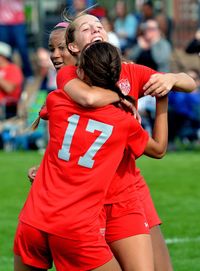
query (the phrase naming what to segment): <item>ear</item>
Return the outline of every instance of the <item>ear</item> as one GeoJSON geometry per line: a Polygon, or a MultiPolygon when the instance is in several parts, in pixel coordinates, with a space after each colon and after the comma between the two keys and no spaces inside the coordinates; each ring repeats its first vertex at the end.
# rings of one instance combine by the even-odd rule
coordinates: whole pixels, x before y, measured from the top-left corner
{"type": "Polygon", "coordinates": [[[73,43],[69,43],[68,46],[69,50],[74,53],[76,54],[80,52],[80,51],[76,43],[74,41],[73,43]]]}
{"type": "Polygon", "coordinates": [[[79,78],[79,79],[84,80],[84,73],[83,69],[79,67],[77,70],[77,74],[79,78]]]}

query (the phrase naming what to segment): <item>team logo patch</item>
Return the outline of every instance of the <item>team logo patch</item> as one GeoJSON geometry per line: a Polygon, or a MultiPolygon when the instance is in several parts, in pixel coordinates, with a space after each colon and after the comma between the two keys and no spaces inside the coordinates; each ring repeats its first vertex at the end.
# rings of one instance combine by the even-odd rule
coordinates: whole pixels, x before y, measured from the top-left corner
{"type": "Polygon", "coordinates": [[[105,236],[105,230],[107,229],[103,228],[100,228],[100,234],[101,236],[105,236]]]}
{"type": "Polygon", "coordinates": [[[119,79],[118,86],[123,94],[126,95],[128,95],[130,91],[131,88],[130,83],[128,80],[129,79],[121,79],[120,81],[119,79]]]}

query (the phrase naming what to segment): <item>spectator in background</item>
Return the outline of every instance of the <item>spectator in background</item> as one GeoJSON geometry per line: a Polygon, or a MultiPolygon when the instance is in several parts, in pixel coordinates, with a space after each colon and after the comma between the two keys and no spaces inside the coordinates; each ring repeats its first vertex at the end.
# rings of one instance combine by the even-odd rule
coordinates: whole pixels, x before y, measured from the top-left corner
{"type": "Polygon", "coordinates": [[[120,47],[123,54],[125,50],[130,47],[134,44],[137,32],[138,24],[136,17],[132,14],[131,13],[127,13],[127,7],[126,2],[122,0],[118,0],[116,3],[115,8],[115,12],[116,18],[114,24],[114,30],[118,37],[120,41],[120,47]]]}
{"type": "Polygon", "coordinates": [[[140,23],[145,22],[148,20],[153,19],[154,19],[154,9],[153,2],[151,1],[146,1],[141,5],[140,10],[140,14],[137,16],[140,23]]]}
{"type": "Polygon", "coordinates": [[[155,18],[158,23],[159,27],[165,38],[169,41],[172,46],[173,43],[172,39],[173,27],[173,20],[169,17],[168,17],[164,11],[165,10],[160,9],[158,13],[155,18]]]}
{"type": "Polygon", "coordinates": [[[108,17],[102,17],[100,20],[102,24],[108,35],[108,41],[115,46],[120,49],[120,41],[117,35],[113,30],[113,25],[111,21],[108,17]]]}
{"type": "Polygon", "coordinates": [[[75,16],[86,9],[87,8],[87,4],[86,0],[73,0],[71,4],[71,6],[69,6],[69,9],[72,16],[75,16]]]}
{"type": "Polygon", "coordinates": [[[33,74],[31,65],[29,59],[26,36],[25,22],[24,5],[24,1],[22,0],[0,0],[0,41],[2,41],[8,43],[12,48],[13,49],[17,49],[20,55],[22,62],[23,73],[27,79],[32,79],[33,74]]]}
{"type": "Polygon", "coordinates": [[[134,61],[138,64],[146,65],[147,66],[158,71],[163,72],[169,72],[170,68],[170,64],[171,52],[172,52],[170,43],[163,37],[158,25],[157,21],[150,19],[152,20],[147,20],[142,26],[141,25],[143,33],[142,34],[138,36],[137,43],[136,45],[126,52],[126,56],[130,59],[134,61]]]}
{"type": "MultiPolygon", "coordinates": [[[[87,12],[91,15],[93,15],[99,18],[100,19],[107,16],[107,12],[106,8],[100,5],[96,5],[98,6],[95,6],[90,10],[87,12]]],[[[90,5],[89,7],[91,7],[90,5]]]]}
{"type": "MultiPolygon", "coordinates": [[[[66,0],[66,5],[67,9],[72,7],[73,5],[74,0],[66,0]]],[[[87,8],[88,7],[89,7],[93,5],[94,5],[94,0],[85,0],[87,8]]]]}
{"type": "Polygon", "coordinates": [[[30,128],[32,123],[38,115],[38,111],[44,103],[46,99],[46,91],[39,90],[32,94],[31,101],[27,109],[27,114],[26,118],[11,118],[1,124],[0,129],[1,135],[3,142],[3,149],[7,152],[20,149],[26,150],[35,149],[41,149],[45,147],[46,133],[46,122],[42,120],[37,130],[33,132],[30,128]]]}
{"type": "Polygon", "coordinates": [[[0,108],[1,112],[0,118],[3,119],[12,117],[16,115],[17,113],[17,104],[20,98],[20,96],[22,91],[23,83],[23,75],[21,70],[20,67],[15,64],[11,62],[10,57],[11,59],[11,51],[12,51],[11,47],[7,44],[3,42],[0,42],[0,108]]]}
{"type": "Polygon", "coordinates": [[[46,123],[42,120],[37,130],[33,131],[29,128],[38,115],[38,112],[45,101],[47,96],[48,92],[56,88],[56,79],[55,81],[56,74],[55,70],[51,62],[49,53],[46,49],[42,48],[38,48],[36,55],[37,58],[38,82],[35,81],[34,86],[35,86],[27,95],[26,100],[20,99],[18,110],[18,117],[13,119],[13,118],[3,122],[0,128],[1,135],[3,142],[3,147],[5,151],[9,151],[21,149],[25,150],[34,149],[41,149],[45,146],[46,132],[46,123]],[[19,114],[19,110],[23,110],[23,115],[19,114]]]}
{"type": "Polygon", "coordinates": [[[55,89],[56,89],[56,72],[54,67],[50,59],[50,54],[48,50],[44,48],[38,48],[37,51],[37,59],[39,71],[39,75],[41,79],[41,83],[40,88],[41,90],[45,90],[48,93],[55,89]]]}
{"type": "Polygon", "coordinates": [[[49,45],[49,52],[43,48],[38,48],[37,53],[37,60],[36,62],[38,65],[37,69],[39,74],[38,80],[34,82],[34,88],[28,93],[26,93],[26,99],[20,99],[21,104],[18,108],[18,114],[20,109],[24,113],[17,116],[18,118],[8,120],[0,123],[0,148],[4,148],[5,151],[9,151],[13,150],[22,149],[26,150],[36,148],[40,149],[44,147],[45,142],[47,138],[46,122],[42,121],[37,130],[31,132],[30,127],[34,120],[38,117],[38,113],[45,101],[48,92],[56,88],[55,83],[56,76],[55,73],[64,65],[74,64],[73,58],[66,47],[65,34],[68,23],[64,22],[61,22],[54,27],[50,33],[48,45],[49,45]]]}
{"type": "MultiPolygon", "coordinates": [[[[138,37],[137,44],[132,48],[126,52],[126,56],[130,59],[134,61],[138,64],[146,65],[153,69],[157,70],[161,72],[169,72],[170,68],[171,47],[169,42],[163,37],[161,32],[156,21],[156,20],[151,19],[143,23],[142,26],[143,34],[138,37]]],[[[142,124],[145,129],[149,131],[150,135],[152,132],[155,115],[155,106],[156,102],[154,97],[146,96],[139,100],[139,105],[138,110],[142,118],[142,124]]]]}
{"type": "Polygon", "coordinates": [[[186,136],[192,142],[198,139],[199,141],[200,137],[200,75],[199,70],[195,69],[192,69],[188,71],[188,75],[190,75],[195,81],[197,85],[197,89],[192,92],[188,94],[191,94],[187,97],[186,98],[186,102],[189,112],[190,112],[188,120],[188,124],[187,127],[189,128],[187,133],[186,136]]]}
{"type": "Polygon", "coordinates": [[[200,52],[200,27],[196,32],[193,40],[189,42],[188,46],[187,46],[185,51],[187,52],[185,53],[191,54],[195,54],[195,53],[199,54],[200,52]]]}

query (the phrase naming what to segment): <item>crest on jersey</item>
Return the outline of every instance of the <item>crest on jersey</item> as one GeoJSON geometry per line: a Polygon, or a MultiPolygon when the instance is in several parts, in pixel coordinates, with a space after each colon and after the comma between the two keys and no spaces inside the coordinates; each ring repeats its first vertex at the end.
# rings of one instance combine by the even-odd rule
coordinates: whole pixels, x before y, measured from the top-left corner
{"type": "Polygon", "coordinates": [[[126,95],[128,95],[131,89],[130,83],[128,79],[122,79],[118,81],[118,86],[123,94],[126,95]]]}

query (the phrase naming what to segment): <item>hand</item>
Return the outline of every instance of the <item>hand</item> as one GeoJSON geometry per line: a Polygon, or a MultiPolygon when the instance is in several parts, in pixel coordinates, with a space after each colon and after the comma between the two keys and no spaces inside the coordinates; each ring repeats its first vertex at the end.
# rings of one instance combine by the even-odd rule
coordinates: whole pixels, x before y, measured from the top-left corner
{"type": "Polygon", "coordinates": [[[141,124],[141,117],[138,112],[136,108],[133,104],[134,103],[132,103],[125,99],[121,99],[119,103],[118,102],[119,107],[126,111],[127,112],[128,112],[132,113],[135,119],[137,119],[140,124],[141,124]]]}
{"type": "Polygon", "coordinates": [[[38,168],[39,167],[33,167],[29,169],[28,172],[28,177],[30,182],[32,183],[33,182],[37,172],[38,168]]]}
{"type": "Polygon", "coordinates": [[[170,90],[172,89],[176,82],[176,79],[175,74],[169,73],[165,73],[167,74],[153,74],[143,88],[145,90],[144,95],[150,95],[153,97],[161,97],[169,93],[170,90]]]}
{"type": "Polygon", "coordinates": [[[143,36],[139,36],[137,40],[138,44],[140,47],[141,48],[145,50],[149,49],[150,47],[150,45],[149,44],[143,36]]]}

